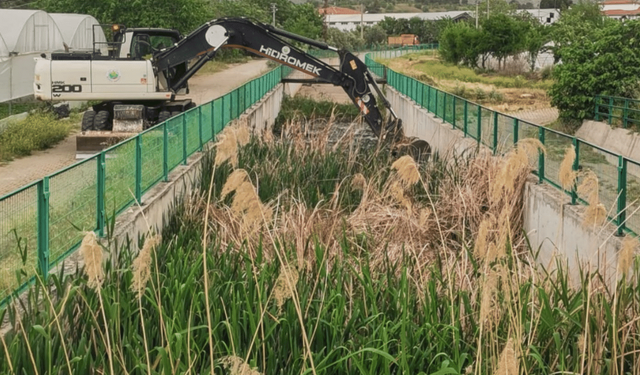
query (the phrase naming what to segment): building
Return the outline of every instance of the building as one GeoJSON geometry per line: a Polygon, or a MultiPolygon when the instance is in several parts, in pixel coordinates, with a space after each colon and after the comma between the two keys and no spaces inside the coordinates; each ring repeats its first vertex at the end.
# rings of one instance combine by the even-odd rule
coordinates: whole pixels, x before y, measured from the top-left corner
{"type": "Polygon", "coordinates": [[[348,14],[358,14],[362,13],[360,11],[348,8],[337,7],[335,6],[330,6],[332,7],[324,8],[319,8],[317,12],[321,15],[329,14],[327,15],[348,14]]]}
{"type": "Polygon", "coordinates": [[[544,25],[548,25],[554,23],[559,20],[560,13],[558,9],[550,8],[545,9],[525,9],[517,10],[518,13],[526,12],[535,18],[537,18],[540,23],[544,25]]]}
{"type": "Polygon", "coordinates": [[[637,1],[627,0],[606,0],[600,3],[600,8],[603,14],[611,18],[623,20],[628,19],[634,19],[640,17],[640,5],[637,1]]]}
{"type": "Polygon", "coordinates": [[[325,16],[325,21],[329,27],[337,28],[343,31],[351,31],[356,29],[361,23],[365,26],[372,26],[382,21],[387,17],[398,19],[409,19],[417,17],[423,20],[437,20],[446,18],[450,18],[455,21],[472,18],[472,13],[465,11],[436,12],[424,13],[378,13],[374,14],[366,13],[362,14],[358,12],[354,14],[331,14],[327,13],[325,16]]]}

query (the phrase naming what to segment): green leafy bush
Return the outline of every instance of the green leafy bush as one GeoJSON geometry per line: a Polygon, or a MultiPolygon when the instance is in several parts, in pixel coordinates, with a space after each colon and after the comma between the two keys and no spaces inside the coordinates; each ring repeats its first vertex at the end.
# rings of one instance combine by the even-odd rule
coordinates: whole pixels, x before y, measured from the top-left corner
{"type": "Polygon", "coordinates": [[[640,48],[640,21],[628,21],[623,23],[612,20],[603,23],[602,27],[594,27],[589,31],[585,31],[586,35],[558,48],[554,53],[562,60],[562,64],[557,65],[553,71],[555,82],[549,91],[552,105],[559,108],[561,118],[581,120],[594,117],[595,95],[604,95],[635,98],[640,87],[638,79],[640,75],[640,56],[637,52],[640,48]]]}

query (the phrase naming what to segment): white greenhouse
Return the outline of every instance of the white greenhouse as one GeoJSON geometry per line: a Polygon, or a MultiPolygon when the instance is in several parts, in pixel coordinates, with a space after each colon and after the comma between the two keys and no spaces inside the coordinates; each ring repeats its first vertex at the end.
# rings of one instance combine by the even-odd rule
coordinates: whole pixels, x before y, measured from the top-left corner
{"type": "MultiPolygon", "coordinates": [[[[93,45],[93,25],[98,23],[93,17],[85,15],[69,14],[51,14],[38,10],[26,10],[0,9],[0,102],[28,97],[33,94],[33,86],[35,62],[34,58],[44,53],[49,54],[54,51],[63,51],[66,43],[70,50],[91,50],[93,45]]],[[[106,41],[102,28],[95,27],[96,41],[106,41]]]]}
{"type": "Polygon", "coordinates": [[[107,52],[106,39],[102,28],[93,25],[99,25],[99,22],[93,17],[89,15],[75,14],[49,13],[57,25],[62,35],[64,41],[71,50],[80,50],[91,51],[93,48],[94,37],[97,43],[96,48],[101,50],[105,55],[107,52]]]}

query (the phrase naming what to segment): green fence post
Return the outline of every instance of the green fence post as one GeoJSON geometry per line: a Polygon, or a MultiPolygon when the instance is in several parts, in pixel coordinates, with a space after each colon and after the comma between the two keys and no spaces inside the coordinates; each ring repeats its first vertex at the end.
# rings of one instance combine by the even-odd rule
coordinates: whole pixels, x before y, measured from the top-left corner
{"type": "Polygon", "coordinates": [[[609,102],[608,119],[608,123],[610,126],[612,122],[613,106],[613,97],[609,97],[609,102]]]}
{"type": "MultiPolygon", "coordinates": [[[[479,105],[477,105],[477,130],[476,135],[479,135],[480,133],[480,129],[482,124],[482,120],[481,115],[482,117],[482,107],[479,105]]],[[[479,137],[477,140],[479,141],[479,137]]]]}
{"type": "Polygon", "coordinates": [[[438,117],[438,89],[434,89],[435,91],[435,106],[434,111],[435,117],[438,117]]]}
{"type": "Polygon", "coordinates": [[[619,155],[618,166],[618,185],[617,189],[618,193],[617,210],[617,216],[616,223],[618,226],[617,233],[618,237],[624,234],[624,230],[626,226],[625,222],[626,220],[626,210],[627,180],[627,160],[621,155],[619,155]]]}
{"type": "Polygon", "coordinates": [[[199,149],[200,153],[202,151],[203,143],[203,130],[202,111],[202,106],[200,106],[198,107],[198,111],[199,127],[198,125],[199,131],[199,149]]]}
{"type": "MultiPolygon", "coordinates": [[[[544,181],[545,175],[545,163],[544,152],[541,150],[539,150],[538,167],[538,172],[539,182],[541,185],[544,181]]],[[[538,128],[539,130],[539,139],[540,143],[544,146],[545,142],[545,129],[542,125],[538,128]]]]}
{"type": "Polygon", "coordinates": [[[49,199],[50,195],[49,188],[49,177],[45,177],[37,183],[38,204],[37,208],[38,218],[38,232],[37,236],[38,244],[38,266],[44,280],[46,281],[49,273],[49,259],[50,255],[49,250],[49,199]]]}
{"type": "MultiPolygon", "coordinates": [[[[576,157],[573,163],[572,168],[574,171],[578,171],[579,167],[579,141],[577,138],[573,137],[572,142],[575,148],[576,157]]],[[[571,193],[571,204],[574,205],[577,203],[577,181],[572,188],[571,193]]]]}
{"type": "Polygon", "coordinates": [[[138,134],[135,141],[136,145],[135,168],[135,197],[138,203],[142,203],[141,199],[142,183],[142,137],[138,134]]]}
{"type": "Polygon", "coordinates": [[[518,135],[519,127],[519,119],[515,118],[514,117],[513,132],[513,143],[514,145],[518,142],[519,138],[519,133],[518,135]]]}
{"type": "Polygon", "coordinates": [[[97,204],[96,208],[97,218],[97,235],[104,238],[105,218],[105,171],[106,167],[105,154],[104,152],[99,152],[97,159],[97,204]]]}
{"type": "Polygon", "coordinates": [[[431,105],[430,107],[431,99],[431,93],[432,87],[430,86],[426,86],[428,87],[427,94],[427,107],[426,107],[428,112],[432,112],[433,114],[433,111],[431,111],[431,105]]]}
{"type": "Polygon", "coordinates": [[[456,127],[456,118],[457,120],[456,105],[457,99],[456,97],[452,95],[453,101],[452,106],[452,110],[453,116],[452,123],[454,130],[456,127]]]}
{"type": "Polygon", "coordinates": [[[599,111],[600,97],[601,96],[597,95],[595,97],[595,121],[599,121],[599,111]]]}
{"type": "Polygon", "coordinates": [[[481,117],[482,113],[481,108],[482,107],[478,106],[479,109],[478,116],[479,114],[478,118],[477,137],[478,145],[482,144],[481,143],[482,131],[482,121],[481,117]]]}
{"type": "Polygon", "coordinates": [[[168,180],[168,174],[169,170],[168,161],[168,131],[167,127],[168,125],[168,121],[163,122],[163,169],[164,181],[167,182],[168,180]]]}
{"type": "Polygon", "coordinates": [[[215,137],[215,126],[214,109],[214,105],[215,101],[211,101],[210,104],[210,109],[211,129],[211,139],[208,141],[213,141],[215,137]]]}
{"type": "Polygon", "coordinates": [[[182,138],[183,158],[182,162],[185,166],[187,163],[187,133],[186,116],[183,114],[181,114],[182,118],[182,138]]]}
{"type": "Polygon", "coordinates": [[[447,100],[447,93],[445,92],[443,96],[443,109],[442,118],[445,123],[447,122],[447,117],[446,119],[447,111],[447,106],[446,108],[447,100]]]}
{"type": "Polygon", "coordinates": [[[627,128],[628,110],[628,99],[625,99],[623,113],[623,128],[627,128]]]}
{"type": "Polygon", "coordinates": [[[497,112],[494,112],[493,131],[493,152],[494,156],[497,152],[498,144],[498,116],[499,116],[497,112]]]}
{"type": "Polygon", "coordinates": [[[464,117],[463,132],[465,137],[467,136],[468,128],[468,101],[465,100],[464,103],[464,117]]]}

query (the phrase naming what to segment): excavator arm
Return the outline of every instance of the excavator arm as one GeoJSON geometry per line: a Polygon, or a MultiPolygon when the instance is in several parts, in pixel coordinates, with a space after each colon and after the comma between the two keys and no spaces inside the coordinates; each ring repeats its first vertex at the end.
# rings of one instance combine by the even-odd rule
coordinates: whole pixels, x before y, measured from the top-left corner
{"type": "Polygon", "coordinates": [[[172,46],[155,53],[152,61],[155,68],[164,74],[172,91],[176,92],[208,61],[212,59],[220,48],[239,48],[267,58],[337,86],[341,86],[361,112],[377,137],[394,134],[394,139],[401,135],[401,123],[364,63],[350,52],[331,47],[324,43],[281,30],[269,25],[244,18],[224,18],[207,22],[172,46]],[[339,70],[299,49],[283,38],[295,40],[324,50],[329,49],[337,52],[340,59],[339,70]],[[386,125],[384,120],[371,87],[372,86],[393,118],[386,125]],[[176,75],[175,68],[183,63],[195,59],[197,61],[183,73],[176,75]]]}

